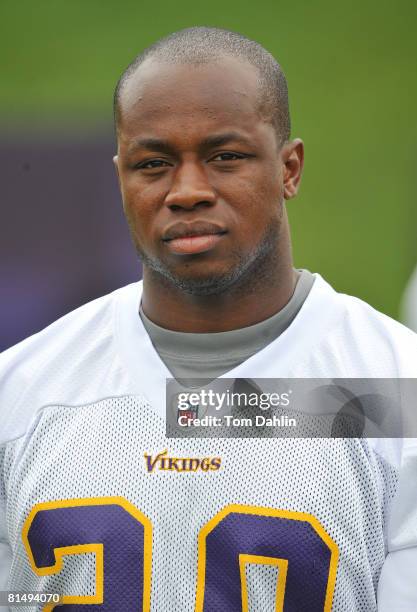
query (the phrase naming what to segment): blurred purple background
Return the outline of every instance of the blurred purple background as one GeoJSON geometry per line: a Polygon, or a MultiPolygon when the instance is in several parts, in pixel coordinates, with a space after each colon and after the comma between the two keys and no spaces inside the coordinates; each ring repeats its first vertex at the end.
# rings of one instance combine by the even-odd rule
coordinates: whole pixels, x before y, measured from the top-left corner
{"type": "Polygon", "coordinates": [[[54,133],[54,139],[42,141],[28,137],[27,142],[20,137],[17,145],[10,139],[0,145],[0,161],[2,169],[0,243],[0,313],[2,324],[0,328],[0,350],[3,350],[44,327],[67,312],[92,299],[139,278],[141,274],[141,268],[130,239],[123,213],[116,175],[112,163],[115,147],[112,138],[64,135],[60,138],[54,133]]]}

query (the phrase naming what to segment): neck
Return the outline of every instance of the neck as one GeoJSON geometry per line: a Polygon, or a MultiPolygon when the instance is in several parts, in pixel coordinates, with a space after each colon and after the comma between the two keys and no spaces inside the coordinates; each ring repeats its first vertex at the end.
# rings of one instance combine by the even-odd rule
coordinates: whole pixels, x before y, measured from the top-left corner
{"type": "Polygon", "coordinates": [[[281,236],[275,252],[264,265],[262,269],[252,270],[248,277],[220,294],[206,295],[198,295],[187,293],[148,268],[144,265],[142,308],[147,317],[159,326],[175,331],[197,333],[211,333],[229,331],[253,325],[272,316],[281,310],[288,302],[293,294],[299,273],[293,268],[289,232],[285,232],[281,236]]]}

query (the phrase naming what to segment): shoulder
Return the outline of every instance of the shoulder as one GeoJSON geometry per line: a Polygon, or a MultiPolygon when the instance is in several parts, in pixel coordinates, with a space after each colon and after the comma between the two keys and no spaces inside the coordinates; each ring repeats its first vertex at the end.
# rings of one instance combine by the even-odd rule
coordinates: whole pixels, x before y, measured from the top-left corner
{"type": "Polygon", "coordinates": [[[30,337],[4,352],[0,356],[0,412],[4,436],[0,435],[0,442],[22,435],[37,411],[46,405],[59,402],[66,403],[94,401],[100,395],[105,395],[109,390],[113,373],[119,368],[115,346],[115,311],[121,297],[125,294],[139,289],[139,283],[135,283],[86,304],[64,316],[40,332],[30,337]]]}
{"type": "Polygon", "coordinates": [[[317,274],[317,295],[315,313],[316,318],[324,316],[330,310],[334,313],[332,324],[328,326],[320,344],[323,351],[330,351],[339,363],[346,376],[402,378],[417,377],[417,334],[400,323],[380,312],[359,298],[337,292],[317,274]]]}
{"type": "Polygon", "coordinates": [[[352,334],[352,338],[363,344],[369,354],[382,361],[381,366],[385,363],[388,365],[395,362],[397,371],[393,371],[392,376],[396,374],[400,377],[417,377],[417,334],[399,322],[376,310],[368,304],[357,298],[349,296],[342,296],[346,307],[344,323],[346,331],[352,334]]]}
{"type": "MultiPolygon", "coordinates": [[[[316,275],[313,300],[309,318],[310,326],[319,331],[314,347],[300,362],[296,373],[300,376],[310,376],[328,378],[347,378],[352,385],[354,379],[382,379],[388,383],[392,379],[417,379],[417,334],[395,320],[380,312],[361,299],[335,291],[320,275],[316,275]]],[[[369,446],[388,464],[399,468],[409,454],[417,459],[417,440],[413,438],[368,438],[369,446]]]]}

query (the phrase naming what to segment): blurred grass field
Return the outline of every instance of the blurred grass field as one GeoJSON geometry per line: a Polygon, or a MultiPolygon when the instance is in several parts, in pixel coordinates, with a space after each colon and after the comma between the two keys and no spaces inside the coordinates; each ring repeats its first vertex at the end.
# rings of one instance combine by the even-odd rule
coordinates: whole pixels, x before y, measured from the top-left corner
{"type": "Polygon", "coordinates": [[[288,77],[294,136],[303,137],[306,147],[306,168],[300,196],[289,204],[296,266],[321,272],[337,289],[361,297],[379,309],[397,318],[400,296],[417,258],[417,204],[416,181],[417,130],[417,38],[415,30],[417,6],[412,0],[332,2],[328,0],[286,2],[260,1],[247,6],[237,1],[201,3],[86,0],[2,1],[0,9],[1,36],[0,71],[1,77],[0,122],[16,139],[22,133],[45,136],[68,124],[83,132],[111,132],[113,87],[122,70],[141,49],[167,33],[190,25],[211,25],[233,29],[259,41],[278,58],[288,77]]]}

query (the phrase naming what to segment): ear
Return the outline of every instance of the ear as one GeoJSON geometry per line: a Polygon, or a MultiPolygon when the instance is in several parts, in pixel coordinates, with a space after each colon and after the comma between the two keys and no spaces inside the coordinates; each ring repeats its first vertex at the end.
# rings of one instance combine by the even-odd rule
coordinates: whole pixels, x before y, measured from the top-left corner
{"type": "Polygon", "coordinates": [[[281,153],[284,167],[283,177],[284,193],[284,197],[287,201],[297,195],[302,173],[304,161],[304,145],[301,139],[294,139],[294,140],[283,145],[281,153]]]}
{"type": "Polygon", "coordinates": [[[115,167],[116,172],[119,184],[119,188],[120,186],[121,188],[120,177],[118,162],[118,155],[115,155],[113,158],[113,163],[115,167]]]}

